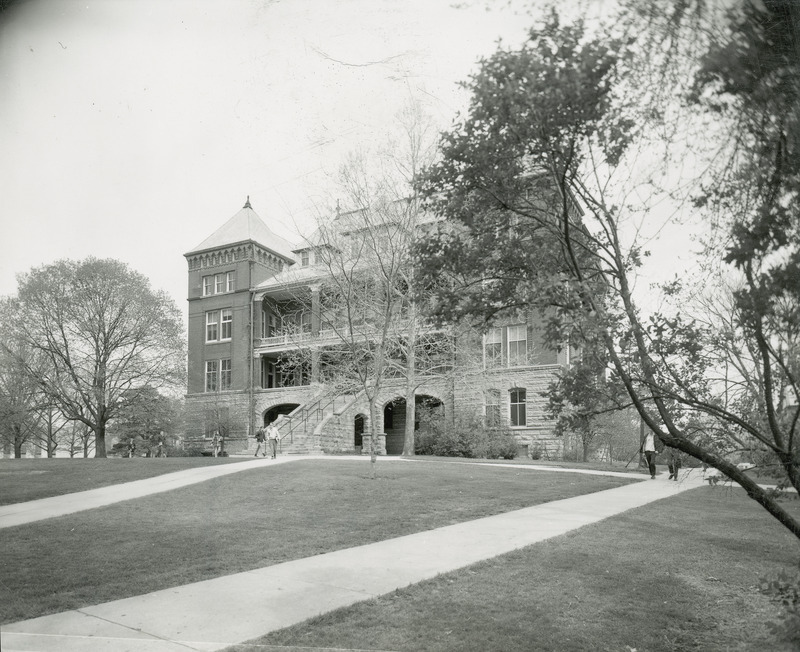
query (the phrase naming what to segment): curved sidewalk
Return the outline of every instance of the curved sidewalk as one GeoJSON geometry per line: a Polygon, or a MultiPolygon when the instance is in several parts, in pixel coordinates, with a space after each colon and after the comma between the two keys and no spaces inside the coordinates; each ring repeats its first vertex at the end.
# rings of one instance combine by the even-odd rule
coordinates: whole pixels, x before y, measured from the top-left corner
{"type": "Polygon", "coordinates": [[[681,482],[669,482],[663,473],[656,481],[646,480],[592,494],[562,500],[362,546],[347,549],[89,607],[2,626],[1,642],[3,651],[122,651],[165,652],[195,650],[217,650],[252,639],[320,614],[393,591],[441,574],[536,543],[703,484],[701,475],[685,471],[681,482]]]}

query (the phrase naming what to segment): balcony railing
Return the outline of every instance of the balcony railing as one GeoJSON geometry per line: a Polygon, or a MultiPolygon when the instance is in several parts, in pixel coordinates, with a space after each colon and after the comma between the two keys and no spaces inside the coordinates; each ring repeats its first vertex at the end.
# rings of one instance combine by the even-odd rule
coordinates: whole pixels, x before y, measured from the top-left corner
{"type": "MultiPolygon", "coordinates": [[[[322,328],[316,335],[311,332],[290,332],[262,338],[256,338],[254,344],[256,349],[284,349],[305,344],[323,345],[337,342],[351,337],[351,330],[347,327],[339,328],[322,328]]],[[[377,331],[377,327],[367,324],[363,324],[356,327],[353,334],[356,338],[371,338],[377,331]]],[[[444,330],[429,323],[419,323],[417,327],[418,334],[438,332],[444,330]]],[[[398,322],[393,328],[402,328],[402,324],[398,322]]]]}

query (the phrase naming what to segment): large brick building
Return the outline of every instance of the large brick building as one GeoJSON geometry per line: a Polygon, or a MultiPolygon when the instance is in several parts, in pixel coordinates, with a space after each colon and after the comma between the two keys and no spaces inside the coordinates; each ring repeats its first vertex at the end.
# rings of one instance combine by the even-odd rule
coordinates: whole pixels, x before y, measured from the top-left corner
{"type": "MultiPolygon", "coordinates": [[[[325,382],[319,368],[319,356],[312,356],[308,365],[288,364],[293,352],[300,346],[323,351],[335,338],[320,314],[319,295],[326,271],[318,264],[313,244],[295,247],[272,232],[256,214],[248,200],[244,207],[210,236],[185,255],[188,262],[189,326],[188,330],[189,374],[187,398],[187,439],[207,446],[216,430],[224,433],[228,452],[253,451],[255,429],[279,416],[283,450],[293,452],[359,451],[367,442],[369,412],[366,398],[356,390],[341,394],[325,382]]],[[[445,416],[478,409],[488,422],[509,426],[523,450],[532,444],[556,455],[562,446],[544,412],[541,394],[561,365],[568,364],[569,351],[556,352],[543,346],[534,315],[523,314],[481,335],[462,336],[459,355],[449,373],[424,380],[416,390],[416,401],[440,407],[445,416]]],[[[379,452],[396,455],[402,452],[405,424],[405,400],[402,384],[388,381],[378,397],[379,452]]]]}

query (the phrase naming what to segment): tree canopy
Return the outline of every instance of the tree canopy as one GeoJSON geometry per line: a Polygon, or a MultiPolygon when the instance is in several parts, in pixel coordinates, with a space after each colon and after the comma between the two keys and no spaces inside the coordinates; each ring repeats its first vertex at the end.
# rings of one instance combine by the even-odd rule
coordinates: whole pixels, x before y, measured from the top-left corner
{"type": "Polygon", "coordinates": [[[722,470],[800,538],[800,524],[736,465],[738,454],[756,449],[777,461],[784,480],[800,490],[800,465],[795,440],[798,416],[797,350],[798,266],[797,88],[799,76],[796,38],[799,8],[788,2],[736,3],[726,11],[703,2],[682,2],[676,9],[656,0],[628,4],[614,22],[596,30],[580,20],[565,24],[553,11],[520,48],[497,50],[466,85],[472,95],[468,111],[441,139],[442,159],[423,173],[417,185],[429,208],[447,220],[437,234],[418,248],[422,269],[417,282],[438,289],[436,310],[443,319],[467,315],[485,323],[504,313],[535,305],[543,312],[552,344],[569,342],[588,349],[603,346],[609,364],[643,421],[669,445],[722,470]],[[659,160],[659,150],[693,157],[691,194],[695,211],[711,228],[705,257],[739,280],[723,316],[732,327],[724,338],[712,323],[694,320],[688,301],[699,296],[678,281],[664,287],[664,298],[676,300],[674,309],[644,309],[635,288],[636,273],[647,256],[638,228],[654,219],[653,198],[675,178],[668,155],[659,160]],[[683,127],[676,117],[693,120],[701,140],[676,144],[673,135],[683,127]],[[660,80],[682,73],[688,81],[670,97],[656,87],[660,80]],[[698,436],[694,423],[709,423],[726,445],[698,436]],[[645,178],[640,163],[649,159],[660,177],[645,178]],[[681,46],[698,35],[702,49],[681,46]],[[665,19],[652,21],[660,8],[665,19]]]}
{"type": "Polygon", "coordinates": [[[177,307],[164,292],[152,290],[146,277],[117,260],[89,258],[82,261],[63,260],[34,269],[19,277],[18,309],[15,315],[15,335],[44,361],[38,368],[27,365],[28,372],[36,378],[41,389],[58,408],[67,419],[82,422],[95,432],[95,456],[106,457],[105,436],[107,423],[115,418],[131,391],[145,387],[156,389],[174,389],[183,385],[185,365],[183,324],[177,307]]]}

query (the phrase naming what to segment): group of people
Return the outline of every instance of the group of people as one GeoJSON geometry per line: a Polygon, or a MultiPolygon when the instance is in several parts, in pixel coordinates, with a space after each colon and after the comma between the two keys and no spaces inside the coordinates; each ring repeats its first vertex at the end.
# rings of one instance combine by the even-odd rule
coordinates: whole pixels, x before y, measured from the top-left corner
{"type": "MultiPolygon", "coordinates": [[[[651,431],[646,436],[642,446],[648,468],[653,480],[656,475],[656,457],[664,448],[663,442],[651,431]]],[[[679,450],[669,448],[667,454],[667,461],[669,473],[669,480],[678,481],[678,473],[682,464],[679,450]]]]}
{"type": "MultiPolygon", "coordinates": [[[[150,449],[146,456],[155,457],[167,457],[166,449],[163,440],[159,440],[156,445],[155,449],[150,449]]],[[[136,448],[137,448],[135,439],[130,439],[127,448],[127,456],[132,459],[136,456],[136,448]]]]}
{"type": "Polygon", "coordinates": [[[275,460],[277,453],[277,445],[279,438],[279,433],[274,421],[265,428],[259,428],[257,432],[256,437],[258,444],[255,454],[256,458],[263,447],[263,456],[267,457],[267,448],[269,445],[269,449],[271,452],[271,458],[275,460]]]}

